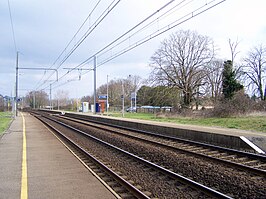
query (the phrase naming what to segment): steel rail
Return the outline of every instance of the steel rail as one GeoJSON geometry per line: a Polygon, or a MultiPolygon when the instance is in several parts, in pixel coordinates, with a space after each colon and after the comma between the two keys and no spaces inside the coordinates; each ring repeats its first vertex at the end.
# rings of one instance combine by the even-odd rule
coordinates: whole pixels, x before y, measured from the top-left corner
{"type": "Polygon", "coordinates": [[[265,177],[266,175],[266,171],[248,166],[243,164],[238,163],[223,159],[218,158],[211,156],[199,153],[190,151],[185,149],[179,148],[172,146],[167,145],[162,143],[135,136],[122,133],[114,130],[108,129],[105,127],[96,126],[92,124],[85,123],[84,121],[78,121],[77,119],[67,118],[69,117],[60,116],[64,119],[65,119],[82,124],[107,131],[114,133],[119,134],[123,136],[137,140],[146,142],[165,148],[176,151],[179,151],[183,153],[187,153],[188,154],[213,160],[216,162],[223,163],[232,167],[242,170],[254,173],[255,174],[261,175],[265,177]]]}
{"type": "MultiPolygon", "coordinates": [[[[143,193],[121,177],[110,169],[100,161],[98,160],[81,147],[77,145],[77,144],[67,137],[59,130],[54,127],[47,122],[40,118],[41,117],[39,116],[33,115],[34,116],[50,128],[58,134],[65,140],[85,155],[91,159],[110,176],[113,178],[120,184],[124,187],[132,194],[136,197],[142,199],[151,199],[143,193]]],[[[77,129],[69,128],[75,131],[80,131],[77,129]]],[[[51,118],[46,117],[44,118],[51,120],[51,118]]],[[[61,124],[62,125],[66,127],[68,126],[61,124]]],[[[59,122],[53,121],[57,123],[59,122]]],[[[42,117],[44,117],[45,116],[40,116],[42,117]]]]}
{"type": "Polygon", "coordinates": [[[210,188],[192,180],[171,171],[155,164],[135,155],[128,152],[104,141],[86,133],[80,130],[69,125],[51,118],[47,116],[42,116],[50,120],[79,133],[98,142],[116,150],[133,158],[139,161],[144,163],[149,166],[174,179],[176,179],[182,182],[187,184],[192,187],[193,187],[210,196],[220,198],[227,198],[227,199],[232,198],[220,192],[210,188]]]}
{"type": "MultiPolygon", "coordinates": [[[[74,118],[77,118],[78,115],[78,119],[83,119],[86,121],[95,123],[105,125],[116,128],[124,129],[125,130],[134,131],[138,133],[142,133],[145,134],[173,140],[186,143],[188,144],[199,145],[197,146],[212,148],[218,150],[226,151],[229,153],[233,153],[234,155],[238,155],[246,157],[254,158],[258,160],[260,160],[266,162],[266,156],[258,154],[241,151],[237,150],[214,145],[185,139],[160,134],[142,130],[122,126],[118,125],[111,124],[103,122],[97,121],[92,120],[85,116],[81,115],[74,114],[70,113],[67,113],[63,116],[70,116],[70,117],[74,116],[74,118]]],[[[62,112],[58,112],[59,114],[62,112]]]]}

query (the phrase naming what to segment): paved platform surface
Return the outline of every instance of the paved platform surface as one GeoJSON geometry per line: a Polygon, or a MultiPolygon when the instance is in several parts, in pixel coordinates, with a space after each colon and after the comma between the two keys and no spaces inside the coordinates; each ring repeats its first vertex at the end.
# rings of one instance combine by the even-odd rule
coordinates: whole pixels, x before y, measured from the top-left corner
{"type": "MultiPolygon", "coordinates": [[[[26,113],[23,113],[26,125],[27,155],[27,162],[28,198],[38,199],[59,198],[83,198],[94,199],[98,198],[105,199],[111,199],[116,197],[105,187],[66,149],[64,145],[57,140],[54,135],[49,132],[38,120],[26,113]]],[[[21,190],[22,162],[23,125],[21,114],[12,123],[8,131],[4,134],[0,140],[0,199],[9,199],[20,198],[21,190]]]]}

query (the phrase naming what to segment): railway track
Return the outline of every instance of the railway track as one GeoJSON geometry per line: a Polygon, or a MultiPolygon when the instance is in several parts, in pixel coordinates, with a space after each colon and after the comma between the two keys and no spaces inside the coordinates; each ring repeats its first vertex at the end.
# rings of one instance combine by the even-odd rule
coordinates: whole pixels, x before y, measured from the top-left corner
{"type": "Polygon", "coordinates": [[[141,192],[129,183],[119,175],[110,169],[109,169],[107,165],[96,158],[79,145],[69,138],[60,130],[55,127],[57,125],[52,125],[48,120],[43,118],[38,115],[33,115],[51,129],[67,146],[69,150],[70,150],[84,163],[98,176],[110,187],[116,192],[120,193],[118,197],[125,198],[139,198],[148,199],[149,197],[145,195],[145,194],[141,192]]]}
{"type": "MultiPolygon", "coordinates": [[[[117,188],[121,198],[151,198],[156,197],[163,198],[161,197],[170,198],[230,198],[230,197],[213,189],[196,182],[183,176],[129,152],[93,136],[61,121],[57,121],[57,118],[43,115],[43,116],[38,115],[37,118],[39,119],[55,131],[73,148],[80,154],[82,154],[82,159],[95,159],[91,162],[104,162],[104,164],[96,163],[96,170],[100,168],[107,174],[108,177],[104,177],[113,184],[118,179],[110,178],[110,176],[117,176],[116,178],[122,179],[127,182],[118,182],[120,188],[117,188]],[[144,180],[144,184],[140,182],[144,180]],[[109,168],[107,169],[102,169],[102,168],[109,168]]],[[[116,184],[114,187],[118,187],[116,184]]]]}
{"type": "Polygon", "coordinates": [[[221,147],[208,144],[171,137],[150,132],[140,131],[140,130],[117,126],[104,123],[99,123],[92,122],[87,118],[83,116],[68,115],[64,116],[56,115],[59,117],[66,119],[96,128],[110,131],[114,133],[128,137],[134,139],[140,140],[151,143],[158,146],[167,148],[176,151],[200,157],[209,159],[240,170],[264,177],[266,177],[266,156],[262,155],[245,152],[221,147]],[[123,131],[120,130],[123,129],[123,131]]]}

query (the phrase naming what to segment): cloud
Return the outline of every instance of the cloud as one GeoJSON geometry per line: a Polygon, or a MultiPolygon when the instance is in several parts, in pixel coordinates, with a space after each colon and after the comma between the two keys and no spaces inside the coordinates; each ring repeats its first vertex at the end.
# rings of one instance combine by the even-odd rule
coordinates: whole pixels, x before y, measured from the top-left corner
{"type": "MultiPolygon", "coordinates": [[[[172,33],[179,29],[188,29],[195,30],[200,34],[206,35],[212,37],[216,45],[221,49],[219,55],[222,58],[227,59],[230,55],[228,43],[228,39],[236,40],[238,38],[240,42],[239,49],[241,52],[239,58],[245,55],[248,50],[255,45],[265,42],[266,26],[265,22],[266,14],[264,11],[266,4],[266,0],[246,1],[237,0],[233,1],[226,1],[220,5],[164,34],[157,38],[123,55],[100,67],[97,74],[97,85],[105,84],[107,74],[114,77],[125,77],[130,74],[144,77],[148,76],[150,70],[148,66],[149,60],[153,53],[158,48],[161,41],[172,33]]],[[[20,51],[19,58],[19,63],[21,67],[50,67],[75,33],[96,3],[96,0],[89,1],[41,0],[25,0],[23,1],[17,0],[10,1],[18,50],[20,51]]],[[[131,0],[127,1],[122,1],[114,10],[79,47],[76,51],[66,62],[62,67],[74,67],[96,52],[101,49],[123,33],[168,2],[168,0],[147,0],[143,1],[139,0],[131,0]]],[[[6,1],[0,1],[0,84],[0,93],[9,95],[14,88],[16,55],[15,53],[8,10],[8,6],[6,1]]],[[[82,76],[81,81],[72,81],[64,87],[60,87],[60,89],[69,89],[74,96],[79,95],[91,94],[93,90],[92,82],[93,76],[92,72],[82,76]]],[[[44,71],[22,71],[22,75],[20,75],[20,87],[24,89],[34,89],[39,81],[48,77],[51,72],[46,72],[44,77],[44,71]]],[[[106,0],[101,2],[98,8],[85,25],[79,36],[83,34],[100,12],[112,0],[106,0]]],[[[79,74],[76,70],[71,75],[67,75],[62,81],[68,81],[68,79],[78,78],[79,74]]],[[[132,37],[123,45],[126,46],[135,42],[132,37]]],[[[159,22],[152,28],[163,27],[163,22],[159,22]]],[[[66,70],[60,69],[59,72],[60,76],[66,73],[66,70]]],[[[174,17],[182,16],[182,11],[175,13],[174,17]]],[[[85,67],[91,67],[93,62],[89,62],[85,67]]],[[[79,37],[75,37],[73,42],[77,42],[79,37]]],[[[141,38],[144,34],[140,34],[137,39],[141,38]]],[[[99,57],[99,62],[105,57],[99,57]]],[[[22,95],[26,92],[22,90],[22,95]]],[[[54,67],[58,67],[57,63],[54,67]]],[[[45,87],[49,86],[49,82],[45,87]]]]}

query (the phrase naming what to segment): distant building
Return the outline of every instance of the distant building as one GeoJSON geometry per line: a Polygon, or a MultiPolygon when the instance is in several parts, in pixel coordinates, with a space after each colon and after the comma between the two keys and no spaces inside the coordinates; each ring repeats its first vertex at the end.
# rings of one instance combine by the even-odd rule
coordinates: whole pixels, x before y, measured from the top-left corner
{"type": "Polygon", "coordinates": [[[4,97],[0,94],[0,111],[4,111],[5,103],[4,97]]]}
{"type": "Polygon", "coordinates": [[[12,109],[12,103],[14,100],[14,99],[8,96],[4,96],[0,94],[0,111],[11,111],[12,109]]]}

